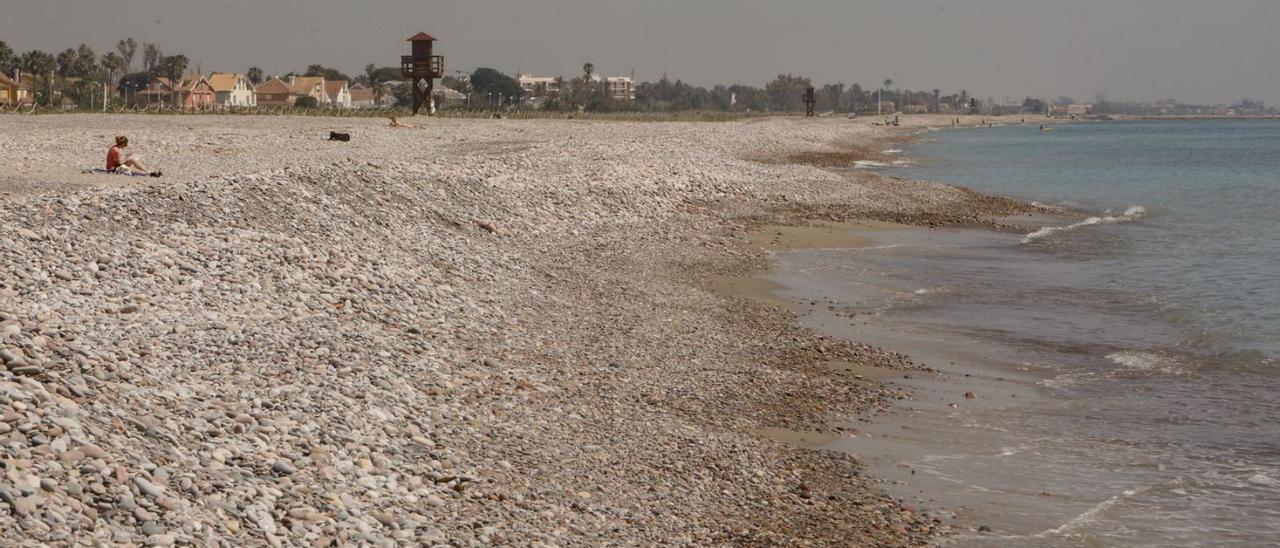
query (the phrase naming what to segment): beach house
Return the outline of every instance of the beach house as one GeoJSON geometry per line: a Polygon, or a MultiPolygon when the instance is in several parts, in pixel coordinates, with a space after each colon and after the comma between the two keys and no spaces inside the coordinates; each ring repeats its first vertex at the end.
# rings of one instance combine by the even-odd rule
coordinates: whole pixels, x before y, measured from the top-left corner
{"type": "Polygon", "coordinates": [[[220,108],[241,107],[252,107],[257,105],[256,95],[253,87],[245,76],[239,74],[215,73],[207,79],[215,92],[215,104],[220,108]]]}
{"type": "Polygon", "coordinates": [[[21,104],[25,102],[24,97],[23,89],[19,82],[8,77],[0,73],[0,104],[9,105],[21,104]]]}
{"type": "Polygon", "coordinates": [[[328,105],[335,108],[352,108],[352,98],[351,96],[349,82],[345,80],[337,80],[329,81],[327,80],[323,83],[328,105]]]}
{"type": "Polygon", "coordinates": [[[254,92],[257,105],[262,106],[292,106],[294,102],[295,98],[292,87],[281,79],[277,78],[272,78],[255,87],[254,92]]]}
{"type": "Polygon", "coordinates": [[[216,104],[216,92],[208,80],[201,75],[187,75],[180,81],[175,90],[181,108],[189,110],[200,110],[213,108],[216,104]]]}
{"type": "Polygon", "coordinates": [[[289,85],[292,90],[294,104],[300,97],[309,97],[314,98],[317,106],[329,106],[329,100],[325,90],[325,79],[322,77],[305,77],[291,76],[289,79],[289,85]]]}
{"type": "Polygon", "coordinates": [[[145,105],[172,105],[174,100],[173,97],[173,86],[168,78],[160,77],[154,77],[149,80],[144,88],[135,94],[135,100],[139,103],[145,105]]]}
{"type": "Polygon", "coordinates": [[[148,105],[170,106],[190,110],[196,110],[213,108],[216,104],[216,94],[212,86],[207,79],[200,75],[189,75],[184,77],[175,85],[166,77],[154,77],[148,83],[146,88],[136,94],[137,102],[148,105]]]}
{"type": "Polygon", "coordinates": [[[374,90],[362,84],[357,84],[350,87],[349,91],[352,108],[372,108],[377,106],[374,90]]]}

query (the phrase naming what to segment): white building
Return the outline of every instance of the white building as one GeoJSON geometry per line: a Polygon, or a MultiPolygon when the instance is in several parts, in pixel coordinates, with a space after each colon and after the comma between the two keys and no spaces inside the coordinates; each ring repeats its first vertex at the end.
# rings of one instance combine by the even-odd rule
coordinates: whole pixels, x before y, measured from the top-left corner
{"type": "Polygon", "coordinates": [[[220,107],[226,108],[231,107],[252,107],[257,105],[256,95],[253,87],[245,76],[238,74],[232,74],[214,73],[208,80],[215,92],[215,103],[220,107]]]}
{"type": "Polygon", "coordinates": [[[349,82],[345,80],[326,80],[324,83],[325,94],[328,100],[329,106],[336,108],[352,108],[352,98],[351,96],[349,82]]]}
{"type": "Polygon", "coordinates": [[[524,91],[526,97],[557,97],[560,93],[560,87],[557,77],[536,76],[529,74],[517,74],[517,80],[520,86],[524,91]]]}
{"type": "Polygon", "coordinates": [[[635,92],[633,79],[626,76],[612,76],[604,79],[604,89],[607,96],[616,101],[630,101],[635,99],[635,92]]]}
{"type": "Polygon", "coordinates": [[[1067,107],[1067,111],[1069,115],[1083,116],[1092,114],[1094,104],[1072,104],[1067,107]]]}

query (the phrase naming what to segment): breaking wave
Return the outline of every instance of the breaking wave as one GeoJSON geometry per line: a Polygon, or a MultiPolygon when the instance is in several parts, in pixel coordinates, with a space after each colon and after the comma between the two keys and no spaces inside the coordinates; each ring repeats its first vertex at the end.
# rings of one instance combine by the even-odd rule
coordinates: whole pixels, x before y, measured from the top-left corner
{"type": "Polygon", "coordinates": [[[1175,478],[1154,485],[1126,490],[1119,494],[1102,501],[1059,526],[1033,535],[1025,536],[1012,536],[1006,538],[1030,538],[1041,539],[1059,536],[1066,534],[1073,530],[1087,527],[1099,521],[1112,508],[1138,497],[1142,497],[1153,493],[1169,491],[1180,488],[1188,483],[1182,478],[1175,478]]]}
{"type": "Polygon", "coordinates": [[[1161,372],[1166,374],[1177,375],[1186,373],[1182,366],[1182,361],[1175,357],[1153,352],[1129,351],[1120,351],[1105,356],[1110,360],[1118,365],[1132,370],[1161,372]]]}
{"type": "Polygon", "coordinates": [[[1142,218],[1147,213],[1144,206],[1131,206],[1120,215],[1113,215],[1093,216],[1071,225],[1043,227],[1027,235],[1022,239],[1022,243],[1026,244],[1062,231],[1067,231],[1094,225],[1123,223],[1142,218]]]}

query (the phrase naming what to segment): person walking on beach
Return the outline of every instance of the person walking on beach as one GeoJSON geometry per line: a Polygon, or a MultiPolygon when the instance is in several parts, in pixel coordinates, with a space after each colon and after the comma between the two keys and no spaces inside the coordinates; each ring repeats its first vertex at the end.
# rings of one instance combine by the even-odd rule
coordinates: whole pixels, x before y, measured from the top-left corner
{"type": "Polygon", "coordinates": [[[158,171],[151,171],[141,164],[138,158],[130,154],[126,155],[123,151],[129,144],[128,137],[118,135],[115,139],[115,145],[110,148],[107,155],[106,169],[109,173],[113,173],[130,175],[147,174],[153,177],[158,177],[162,174],[158,171]]]}

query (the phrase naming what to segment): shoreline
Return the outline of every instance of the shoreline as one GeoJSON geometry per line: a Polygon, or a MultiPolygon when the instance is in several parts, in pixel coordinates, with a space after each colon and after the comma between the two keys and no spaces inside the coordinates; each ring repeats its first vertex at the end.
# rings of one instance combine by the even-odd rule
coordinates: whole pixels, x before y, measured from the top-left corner
{"type": "MultiPolygon", "coordinates": [[[[930,460],[940,453],[946,454],[959,448],[1013,447],[1018,443],[996,429],[988,433],[956,419],[957,414],[982,409],[1000,413],[1007,407],[1027,408],[1048,398],[1038,383],[1052,377],[1007,357],[997,358],[987,343],[949,334],[920,332],[914,324],[880,317],[881,309],[896,298],[877,285],[841,293],[838,285],[821,283],[825,280],[791,264],[787,272],[770,269],[763,277],[773,287],[771,297],[793,303],[802,326],[842,340],[857,341],[900,352],[919,369],[860,372],[859,381],[883,385],[902,396],[888,409],[844,420],[834,426],[846,435],[820,440],[797,440],[795,436],[775,436],[779,441],[813,449],[854,455],[903,505],[943,520],[948,538],[999,544],[1001,539],[1027,541],[1030,537],[1008,536],[1008,528],[1025,525],[1026,519],[1011,523],[1005,517],[1009,510],[955,486],[956,478],[935,477],[930,460]]],[[[879,240],[874,231],[862,233],[871,240],[864,247],[874,249],[895,242],[932,238],[929,228],[904,226],[893,231],[894,236],[879,240]],[[904,240],[901,234],[914,234],[904,240]]],[[[1000,233],[988,227],[942,229],[955,232],[1000,233]]],[[[856,255],[848,259],[856,266],[856,255]]]]}
{"type": "Polygon", "coordinates": [[[747,226],[867,220],[929,226],[991,225],[1004,216],[1042,211],[1023,203],[942,185],[903,181],[868,172],[842,172],[771,160],[808,152],[836,153],[852,143],[877,150],[903,134],[840,120],[758,120],[730,125],[644,124],[442,121],[428,131],[393,134],[374,121],[355,121],[351,146],[317,142],[327,120],[160,120],[129,132],[137,144],[165,142],[176,164],[158,184],[63,188],[47,166],[68,165],[114,128],[70,115],[29,130],[28,141],[5,151],[25,159],[16,176],[34,189],[2,198],[7,285],[0,290],[8,347],[22,350],[37,372],[0,372],[15,435],[27,444],[4,449],[21,474],[6,491],[3,538],[25,540],[94,535],[151,542],[270,541],[552,543],[628,542],[738,544],[921,544],[947,528],[888,497],[851,456],[796,449],[757,436],[760,430],[827,431],[835,420],[886,408],[904,394],[863,380],[871,374],[913,367],[899,353],[818,335],[777,309],[706,288],[759,270],[769,259],[747,237],[747,226]],[[71,139],[63,122],[90,126],[71,139]]]}
{"type": "MultiPolygon", "coordinates": [[[[841,424],[853,434],[829,439],[790,435],[774,437],[799,446],[855,454],[899,501],[939,514],[951,530],[941,542],[988,547],[1024,543],[1050,545],[1213,542],[1229,537],[1260,543],[1275,528],[1263,515],[1275,468],[1247,441],[1218,443],[1217,428],[1256,411],[1249,398],[1232,399],[1251,392],[1253,367],[1268,363],[1265,351],[1246,351],[1228,358],[1185,350],[1193,315],[1175,316],[1128,303],[1159,302],[1170,309],[1179,306],[1159,292],[1109,291],[1102,279],[1125,285],[1114,272],[1149,250],[1141,229],[1069,236],[1020,253],[1017,236],[980,230],[860,232],[847,238],[870,237],[873,251],[859,252],[858,247],[796,252],[762,275],[774,298],[791,300],[803,326],[832,336],[901,351],[918,363],[938,366],[939,374],[891,378],[892,385],[911,394],[887,412],[841,424]],[[1197,517],[1197,509],[1210,505],[1227,510],[1215,517],[1197,517]],[[1240,490],[1239,502],[1215,500],[1223,490],[1240,490]],[[1234,458],[1220,465],[1218,450],[1234,458]],[[1194,429],[1207,424],[1206,436],[1194,429]]],[[[1009,188],[1036,175],[1023,171],[1014,177],[992,178],[994,188],[1009,188]]],[[[1082,226],[1080,219],[1102,213],[1071,210],[1059,225],[1082,226]]],[[[1166,216],[1146,227],[1147,233],[1174,223],[1166,216]]],[[[1018,232],[1039,234],[1049,225],[1037,223],[1018,232]]],[[[961,170],[964,179],[976,180],[983,172],[961,170]]]]}

